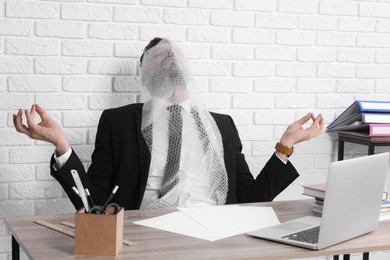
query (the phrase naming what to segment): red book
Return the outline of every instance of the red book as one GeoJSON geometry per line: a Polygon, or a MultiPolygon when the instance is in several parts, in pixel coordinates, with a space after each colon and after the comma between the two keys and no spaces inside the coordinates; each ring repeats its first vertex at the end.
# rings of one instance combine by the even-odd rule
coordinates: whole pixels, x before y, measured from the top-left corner
{"type": "Polygon", "coordinates": [[[324,199],[325,195],[326,183],[320,183],[322,184],[317,184],[303,185],[303,194],[317,198],[324,199]]]}

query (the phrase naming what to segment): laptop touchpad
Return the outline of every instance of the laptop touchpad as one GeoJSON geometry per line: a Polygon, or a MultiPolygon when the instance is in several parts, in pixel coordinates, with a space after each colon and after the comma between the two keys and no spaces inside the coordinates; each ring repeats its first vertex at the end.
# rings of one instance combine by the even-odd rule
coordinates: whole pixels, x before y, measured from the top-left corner
{"type": "Polygon", "coordinates": [[[296,231],[304,229],[310,227],[314,226],[313,225],[297,222],[287,222],[289,223],[282,224],[275,226],[275,228],[285,230],[292,231],[296,231]]]}

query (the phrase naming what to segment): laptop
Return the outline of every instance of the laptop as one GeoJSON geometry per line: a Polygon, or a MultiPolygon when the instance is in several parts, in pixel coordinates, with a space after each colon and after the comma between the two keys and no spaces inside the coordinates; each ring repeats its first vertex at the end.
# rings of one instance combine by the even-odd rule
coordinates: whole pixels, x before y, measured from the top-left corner
{"type": "Polygon", "coordinates": [[[251,236],[283,243],[315,250],[319,250],[373,231],[377,228],[379,221],[381,202],[385,184],[387,171],[389,164],[389,152],[378,154],[331,163],[328,170],[327,184],[322,215],[322,217],[308,216],[254,231],[246,233],[251,236]]]}

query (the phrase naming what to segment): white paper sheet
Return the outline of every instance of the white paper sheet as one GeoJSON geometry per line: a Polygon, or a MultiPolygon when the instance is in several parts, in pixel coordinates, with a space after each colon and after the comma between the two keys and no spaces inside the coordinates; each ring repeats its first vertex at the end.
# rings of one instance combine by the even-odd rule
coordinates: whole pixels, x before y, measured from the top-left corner
{"type": "Polygon", "coordinates": [[[275,213],[271,207],[255,207],[232,205],[234,206],[213,206],[207,207],[179,208],[178,212],[167,214],[162,216],[134,222],[136,224],[150,227],[185,235],[207,240],[212,241],[244,233],[280,223],[275,213]]]}

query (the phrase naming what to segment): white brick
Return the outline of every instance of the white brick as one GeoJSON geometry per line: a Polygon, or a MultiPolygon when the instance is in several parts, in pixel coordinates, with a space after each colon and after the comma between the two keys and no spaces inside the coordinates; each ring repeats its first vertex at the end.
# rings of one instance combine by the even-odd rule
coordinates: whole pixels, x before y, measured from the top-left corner
{"type": "Polygon", "coordinates": [[[345,64],[319,64],[318,67],[318,77],[323,78],[350,78],[354,77],[355,73],[355,67],[351,65],[345,64]]]}
{"type": "Polygon", "coordinates": [[[32,29],[32,25],[31,21],[16,19],[0,19],[0,35],[9,35],[26,36],[30,35],[32,29]]]}
{"type": "Polygon", "coordinates": [[[86,24],[79,22],[75,22],[53,21],[39,21],[35,23],[35,31],[37,36],[48,37],[72,38],[84,38],[86,34],[86,24]]]}
{"type": "Polygon", "coordinates": [[[272,12],[276,10],[277,1],[275,0],[267,0],[263,1],[255,0],[236,0],[234,4],[235,9],[238,10],[249,11],[253,12],[255,11],[272,12]]]}
{"type": "Polygon", "coordinates": [[[156,8],[152,8],[130,7],[116,7],[114,10],[114,21],[130,22],[141,23],[161,23],[163,15],[162,14],[162,9],[156,8]]]}
{"type": "Polygon", "coordinates": [[[40,74],[80,74],[86,72],[86,64],[85,60],[77,58],[60,58],[54,57],[56,58],[36,58],[34,63],[35,67],[35,73],[40,74]]]}
{"type": "Polygon", "coordinates": [[[271,139],[272,139],[272,126],[237,126],[240,137],[241,140],[245,141],[249,140],[258,141],[262,140],[267,141],[271,139]]]}
{"type": "Polygon", "coordinates": [[[0,128],[0,145],[12,146],[13,145],[31,145],[35,142],[34,141],[26,136],[26,135],[18,133],[14,128],[0,128]]]}
{"type": "MultiPolygon", "coordinates": [[[[0,184],[0,201],[4,201],[8,200],[8,184],[0,184]]],[[[2,224],[0,222],[0,234],[4,233],[3,229],[1,228],[4,228],[2,224]]]]}
{"type": "MultiPolygon", "coordinates": [[[[139,29],[139,33],[141,41],[142,40],[150,40],[156,37],[167,38],[173,41],[178,42],[185,41],[186,39],[186,28],[184,27],[174,26],[170,25],[166,25],[162,24],[164,25],[141,25],[139,29]]],[[[189,27],[188,30],[190,29],[189,27]]]]}
{"type": "Polygon", "coordinates": [[[189,41],[198,42],[217,42],[226,43],[230,41],[231,35],[231,30],[226,28],[204,27],[190,27],[186,30],[188,30],[188,39],[189,41]]]}
{"type": "Polygon", "coordinates": [[[253,145],[252,154],[256,156],[260,156],[260,155],[264,156],[268,156],[274,152],[275,150],[274,145],[275,147],[275,145],[274,141],[262,141],[260,142],[253,142],[253,145]]]}
{"type": "Polygon", "coordinates": [[[326,31],[332,31],[337,30],[337,17],[325,16],[320,16],[317,14],[318,15],[302,16],[298,17],[298,28],[301,29],[307,30],[326,31]]]}
{"type": "Polygon", "coordinates": [[[63,88],[65,91],[78,92],[110,92],[112,88],[111,82],[111,78],[109,77],[105,77],[85,76],[67,76],[63,78],[63,88]]]}
{"type": "Polygon", "coordinates": [[[307,48],[308,47],[304,48],[298,48],[297,51],[297,61],[301,61],[308,62],[312,61],[315,62],[330,62],[335,61],[336,55],[336,50],[332,48],[311,47],[307,48]]]}
{"type": "Polygon", "coordinates": [[[8,114],[5,112],[0,112],[0,127],[6,127],[7,125],[7,118],[8,114]]]}
{"type": "Polygon", "coordinates": [[[5,93],[7,94],[1,94],[0,110],[1,109],[11,109],[13,110],[18,109],[22,107],[31,107],[31,105],[34,101],[34,96],[35,95],[26,93],[22,94],[18,93],[17,94],[9,93],[11,94],[5,93]]]}
{"type": "Polygon", "coordinates": [[[115,48],[114,53],[116,57],[128,57],[139,58],[143,52],[144,47],[148,44],[145,42],[116,42],[115,45],[114,50],[115,48]]]}
{"type": "Polygon", "coordinates": [[[97,126],[99,119],[101,115],[101,112],[97,111],[79,111],[75,112],[71,111],[72,112],[64,112],[63,115],[63,125],[66,127],[93,127],[97,126]]]}
{"type": "Polygon", "coordinates": [[[296,89],[297,93],[330,93],[335,92],[335,81],[331,79],[327,80],[321,79],[298,79],[296,83],[296,89]]]}
{"type": "Polygon", "coordinates": [[[390,13],[389,4],[387,3],[360,3],[359,14],[360,16],[367,17],[379,17],[388,18],[390,17],[390,13]]]}
{"type": "Polygon", "coordinates": [[[376,22],[374,19],[353,18],[351,18],[341,17],[340,19],[339,17],[339,23],[338,27],[339,31],[360,32],[375,32],[376,22]]]}
{"type": "Polygon", "coordinates": [[[390,81],[389,79],[385,79],[381,80],[379,78],[376,82],[375,92],[380,94],[382,93],[389,94],[390,92],[390,81]]]}
{"type": "Polygon", "coordinates": [[[319,4],[319,13],[322,14],[340,15],[344,15],[357,16],[358,14],[359,4],[357,3],[346,1],[320,1],[319,4]]]}
{"type": "Polygon", "coordinates": [[[317,35],[317,45],[322,46],[355,46],[355,35],[353,34],[334,32],[319,32],[317,35]]]}
{"type": "Polygon", "coordinates": [[[275,72],[275,65],[272,63],[250,62],[236,62],[234,63],[233,64],[233,74],[234,76],[243,77],[261,77],[274,76],[275,72]]]}
{"type": "Polygon", "coordinates": [[[0,76],[0,92],[2,92],[6,90],[6,78],[5,76],[3,77],[0,76]]]}
{"type": "Polygon", "coordinates": [[[11,56],[6,56],[8,57],[2,57],[0,60],[0,74],[4,73],[8,74],[9,73],[15,73],[19,74],[28,73],[32,73],[33,69],[33,66],[32,59],[28,58],[24,58],[11,56]]]}
{"type": "Polygon", "coordinates": [[[315,32],[303,31],[278,31],[276,35],[276,43],[280,44],[293,45],[315,45],[316,39],[316,34],[315,32]]]}
{"type": "Polygon", "coordinates": [[[212,94],[206,93],[208,94],[203,94],[201,95],[204,100],[205,103],[207,108],[210,109],[224,109],[231,108],[231,96],[226,94],[212,94]]]}
{"type": "Polygon", "coordinates": [[[122,106],[137,102],[136,98],[137,96],[133,94],[128,94],[120,93],[122,94],[105,96],[99,95],[89,96],[88,99],[88,108],[92,110],[100,109],[101,110],[109,108],[122,106]]]}
{"type": "Polygon", "coordinates": [[[374,62],[375,52],[371,50],[353,49],[339,49],[337,53],[337,61],[345,62],[358,63],[370,63],[374,62]]]}
{"type": "Polygon", "coordinates": [[[108,42],[96,41],[88,41],[82,40],[84,41],[64,41],[63,44],[63,55],[66,56],[100,56],[104,57],[111,56],[113,51],[112,43],[108,42]]]}
{"type": "Polygon", "coordinates": [[[113,88],[114,92],[138,92],[142,91],[143,87],[141,85],[140,80],[138,76],[116,76],[118,77],[114,77],[113,84],[113,88]]]}
{"type": "Polygon", "coordinates": [[[377,47],[382,48],[380,47],[386,48],[390,47],[390,37],[388,37],[388,34],[359,34],[361,35],[357,35],[357,46],[362,47],[377,47]]]}
{"type": "Polygon", "coordinates": [[[31,182],[17,183],[13,183],[9,185],[9,195],[10,199],[20,199],[24,200],[29,199],[54,198],[61,195],[61,191],[57,182],[51,181],[53,182],[31,182]]]}
{"type": "Polygon", "coordinates": [[[305,0],[297,0],[293,1],[289,0],[281,0],[278,2],[278,6],[277,8],[279,12],[294,13],[317,13],[318,6],[317,1],[305,0]]]}
{"type": "Polygon", "coordinates": [[[221,26],[236,27],[252,27],[253,25],[253,15],[251,15],[245,12],[229,11],[217,11],[211,13],[211,25],[221,26]]]}
{"type": "Polygon", "coordinates": [[[218,78],[214,78],[210,79],[210,87],[209,87],[211,92],[240,93],[247,93],[251,92],[252,88],[252,80],[250,79],[237,78],[225,77],[226,78],[216,77],[218,78]]]}
{"type": "Polygon", "coordinates": [[[132,40],[136,39],[137,31],[137,26],[129,24],[90,24],[88,30],[88,36],[91,38],[101,39],[118,40],[132,40]]]}
{"type": "MultiPolygon", "coordinates": [[[[357,100],[373,100],[384,101],[388,101],[390,98],[390,94],[385,94],[381,93],[383,94],[355,94],[354,97],[357,100]]],[[[366,154],[367,150],[368,149],[362,149],[361,152],[364,156],[366,154]]],[[[385,149],[383,149],[383,152],[385,152],[385,149]]],[[[380,147],[378,150],[381,149],[380,147]]],[[[365,146],[364,148],[366,148],[365,146]]],[[[384,148],[383,146],[382,148],[384,148]]]]}
{"type": "Polygon", "coordinates": [[[378,32],[382,32],[386,33],[390,32],[390,20],[388,19],[377,19],[376,22],[376,31],[378,32]]]}
{"type": "Polygon", "coordinates": [[[63,130],[68,140],[71,145],[84,144],[85,144],[86,140],[86,131],[87,130],[83,129],[67,128],[63,129],[63,130]]]}
{"type": "Polygon", "coordinates": [[[261,46],[255,48],[255,58],[259,60],[268,60],[273,61],[277,60],[282,61],[291,61],[295,59],[295,48],[283,46],[261,46]]]}
{"type": "Polygon", "coordinates": [[[95,3],[100,3],[117,4],[137,4],[138,2],[138,0],[88,0],[88,2],[95,3]]]}
{"type": "Polygon", "coordinates": [[[51,146],[21,146],[19,147],[13,147],[9,149],[9,157],[10,163],[48,163],[50,160],[50,158],[53,153],[53,147],[51,146]],[[35,156],[30,156],[33,154],[35,156]]]}
{"type": "Polygon", "coordinates": [[[367,65],[363,66],[357,66],[356,71],[356,77],[359,78],[368,78],[372,79],[381,78],[388,78],[390,74],[390,66],[382,65],[367,65]]]}
{"type": "Polygon", "coordinates": [[[208,45],[201,43],[181,43],[180,46],[185,56],[189,59],[206,59],[210,57],[210,49],[208,45]]]}
{"type": "Polygon", "coordinates": [[[336,83],[336,92],[339,93],[372,93],[374,88],[374,81],[370,80],[353,80],[350,79],[346,80],[337,80],[336,83]]]}
{"type": "Polygon", "coordinates": [[[80,146],[72,146],[72,149],[74,149],[82,162],[86,162],[90,163],[91,159],[91,155],[94,149],[94,145],[82,145],[80,146]]]}
{"type": "Polygon", "coordinates": [[[249,125],[253,124],[253,111],[250,109],[245,110],[245,109],[231,109],[227,110],[221,110],[217,112],[219,113],[226,114],[232,117],[236,126],[239,125],[249,125]]]}
{"type": "Polygon", "coordinates": [[[87,144],[95,144],[95,139],[97,131],[97,129],[96,128],[88,130],[87,140],[87,144]]]}
{"type": "Polygon", "coordinates": [[[301,94],[292,95],[294,94],[291,94],[287,95],[277,95],[276,98],[276,103],[275,107],[278,108],[283,108],[296,109],[301,108],[299,109],[307,108],[311,108],[315,107],[316,99],[317,98],[313,95],[301,94]]]}
{"type": "Polygon", "coordinates": [[[6,5],[6,16],[9,17],[32,18],[59,18],[59,5],[55,4],[48,3],[28,2],[24,2],[20,1],[12,2],[9,1],[5,3],[6,5]]]}
{"type": "Polygon", "coordinates": [[[168,7],[168,6],[175,7],[186,7],[187,5],[187,0],[172,0],[168,1],[152,0],[140,0],[141,4],[148,5],[152,5],[168,7]]]}
{"type": "MultiPolygon", "coordinates": [[[[294,119],[295,111],[293,110],[281,110],[273,109],[272,111],[264,110],[258,110],[255,112],[254,119],[255,124],[262,125],[273,125],[277,124],[288,125],[292,123],[294,119]]],[[[272,147],[274,150],[274,145],[272,147]]]]}
{"type": "Polygon", "coordinates": [[[0,165],[1,179],[1,183],[13,182],[35,181],[35,173],[34,166],[30,165],[13,165],[9,164],[7,165],[0,165]]]}
{"type": "Polygon", "coordinates": [[[111,18],[111,9],[109,6],[87,5],[70,4],[66,5],[64,4],[62,5],[61,14],[61,18],[65,20],[75,20],[98,21],[109,21],[111,18]]]}
{"type": "Polygon", "coordinates": [[[276,29],[274,28],[285,29],[296,29],[298,25],[297,20],[297,15],[274,13],[270,14],[260,13],[261,14],[256,14],[255,19],[255,27],[265,28],[276,29]]]}
{"type": "Polygon", "coordinates": [[[5,44],[5,51],[7,54],[24,55],[34,55],[38,56],[49,55],[57,55],[60,53],[59,40],[37,39],[19,39],[15,38],[13,39],[6,39],[5,44]]]}
{"type": "Polygon", "coordinates": [[[0,163],[4,163],[8,162],[8,149],[7,151],[4,147],[0,147],[0,163]]]}
{"type": "Polygon", "coordinates": [[[285,63],[281,64],[277,64],[276,67],[276,75],[280,77],[314,77],[316,74],[316,66],[315,64],[305,63],[285,63]]]}
{"type": "Polygon", "coordinates": [[[317,96],[317,107],[321,109],[340,109],[345,110],[346,106],[347,107],[354,101],[352,96],[350,94],[344,95],[338,94],[340,95],[321,95],[317,96]]]}
{"type": "Polygon", "coordinates": [[[199,0],[189,0],[189,7],[192,8],[196,8],[215,9],[232,9],[233,5],[233,0],[221,0],[217,1],[199,0]]]}
{"type": "Polygon", "coordinates": [[[41,180],[39,181],[46,180],[53,180],[53,178],[50,174],[50,166],[49,168],[47,164],[37,164],[35,168],[36,168],[35,173],[36,171],[36,180],[41,180]]]}
{"type": "Polygon", "coordinates": [[[212,46],[212,58],[218,59],[235,60],[248,60],[253,59],[253,48],[248,46],[227,45],[225,44],[223,45],[218,45],[212,46]]]}
{"type": "Polygon", "coordinates": [[[295,80],[294,79],[274,78],[262,78],[260,79],[256,79],[254,83],[255,87],[254,88],[255,92],[270,93],[276,93],[285,92],[289,93],[293,92],[295,84],[295,80]]]}
{"type": "Polygon", "coordinates": [[[73,205],[68,198],[64,198],[60,199],[42,200],[38,200],[36,203],[36,214],[39,215],[51,215],[69,213],[74,213],[75,209],[73,205]]]}
{"type": "Polygon", "coordinates": [[[56,76],[9,76],[8,79],[8,90],[11,92],[58,92],[61,88],[61,78],[56,76]]]}
{"type": "Polygon", "coordinates": [[[275,39],[275,35],[274,31],[270,30],[254,29],[233,29],[233,42],[236,43],[252,43],[256,44],[261,43],[274,43],[275,39]]]}
{"type": "Polygon", "coordinates": [[[167,9],[164,13],[164,22],[166,23],[182,25],[208,25],[209,23],[209,12],[201,10],[192,10],[172,9],[167,9]]]}
{"type": "Polygon", "coordinates": [[[228,62],[218,61],[191,61],[189,62],[192,74],[197,76],[201,75],[214,76],[226,76],[230,75],[230,65],[228,62]]]}
{"type": "Polygon", "coordinates": [[[130,75],[134,75],[136,74],[137,66],[137,61],[132,60],[110,59],[101,59],[97,60],[90,60],[88,63],[88,73],[93,74],[103,74],[120,75],[124,75],[128,74],[130,75]]]}
{"type": "Polygon", "coordinates": [[[233,108],[250,108],[254,109],[265,108],[270,108],[274,107],[274,99],[272,95],[260,94],[253,94],[249,95],[243,94],[237,94],[233,95],[233,108]]]}
{"type": "Polygon", "coordinates": [[[35,98],[37,103],[39,104],[46,109],[57,109],[61,110],[66,109],[81,109],[86,108],[86,99],[84,95],[75,95],[53,94],[38,94],[35,98]]]}
{"type": "MultiPolygon", "coordinates": [[[[29,215],[34,215],[34,202],[32,201],[4,201],[0,202],[0,207],[2,211],[2,217],[24,216],[29,215]]],[[[10,250],[10,248],[7,249],[10,250]]]]}

